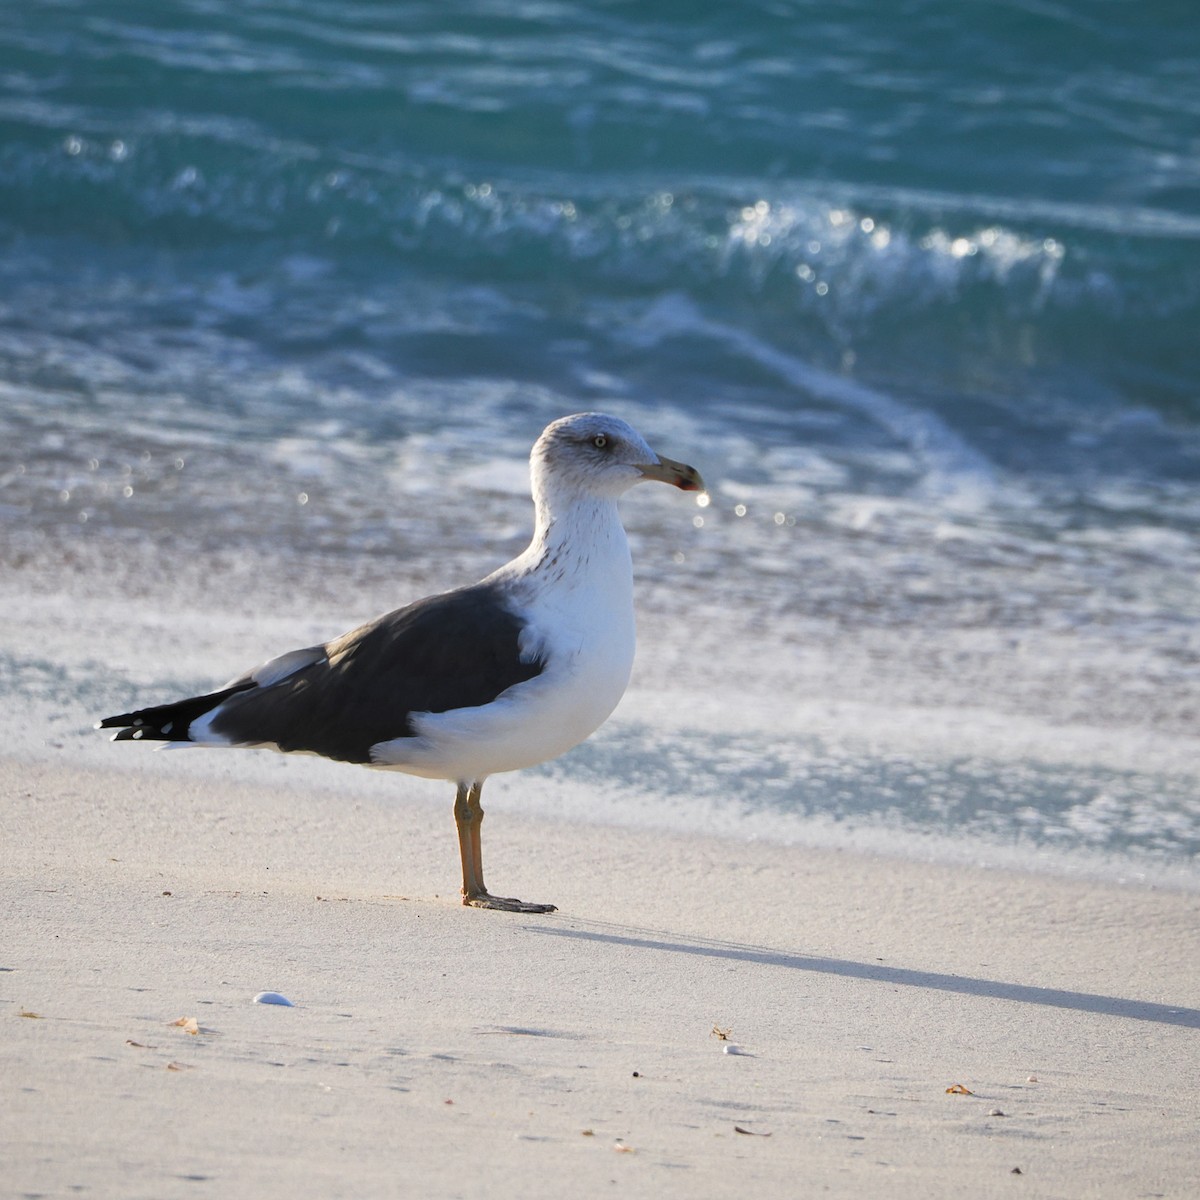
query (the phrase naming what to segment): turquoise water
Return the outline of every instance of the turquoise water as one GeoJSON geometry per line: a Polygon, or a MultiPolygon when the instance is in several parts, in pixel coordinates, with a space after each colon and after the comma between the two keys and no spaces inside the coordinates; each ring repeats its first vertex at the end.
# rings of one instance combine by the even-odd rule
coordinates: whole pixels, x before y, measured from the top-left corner
{"type": "MultiPolygon", "coordinates": [[[[865,628],[921,675],[939,695],[962,674],[929,651],[945,630],[1009,639],[1027,655],[954,692],[956,703],[1191,737],[1200,683],[1200,499],[1200,26],[1191,5],[1162,3],[628,3],[56,2],[4,6],[0,23],[0,526],[9,569],[45,561],[50,544],[111,564],[111,544],[171,535],[193,545],[361,560],[429,545],[477,558],[521,529],[519,460],[545,420],[579,408],[611,408],[645,426],[666,452],[696,459],[714,483],[714,504],[697,526],[660,505],[633,522],[648,552],[683,560],[709,611],[757,614],[749,629],[821,630],[834,658],[865,628]],[[428,497],[466,464],[475,489],[443,497],[440,518],[412,502],[397,521],[394,498],[428,497]]],[[[1200,814],[1187,806],[1193,776],[1175,772],[1166,783],[1128,782],[1153,851],[1195,857],[1200,814]],[[1153,794],[1168,796],[1167,834],[1153,829],[1153,794]]],[[[945,759],[941,825],[1016,829],[972,773],[945,759]]],[[[1074,785],[1024,772],[1012,811],[1052,810],[1074,785]]],[[[781,808],[823,801],[820,779],[798,799],[790,785],[767,790],[781,808]]],[[[644,604],[666,621],[672,597],[646,587],[644,604]]],[[[928,804],[911,798],[895,806],[928,824],[928,804]]],[[[859,790],[888,789],[867,769],[859,790]]]]}
{"type": "MultiPolygon", "coordinates": [[[[937,419],[995,464],[1024,472],[1124,472],[1195,479],[1200,390],[1193,333],[1200,302],[1200,23],[1187,5],[1067,4],[506,4],[206,3],[45,3],[7,6],[0,20],[0,236],[5,244],[2,378],[19,383],[76,340],[104,347],[128,392],[170,360],[188,404],[241,421],[235,388],[205,386],[204,377],[233,356],[260,371],[298,364],[330,389],[348,384],[374,414],[373,433],[394,437],[409,425],[388,412],[386,389],[397,379],[469,375],[556,389],[582,401],[616,392],[691,410],[753,408],[770,416],[769,434],[852,454],[875,441],[908,453],[905,438],[748,362],[742,336],[882,390],[937,419]],[[796,421],[816,400],[828,422],[821,434],[796,421]],[[686,315],[664,326],[653,315],[666,296],[686,315]]],[[[316,390],[286,406],[300,420],[341,406],[316,390]]]]}

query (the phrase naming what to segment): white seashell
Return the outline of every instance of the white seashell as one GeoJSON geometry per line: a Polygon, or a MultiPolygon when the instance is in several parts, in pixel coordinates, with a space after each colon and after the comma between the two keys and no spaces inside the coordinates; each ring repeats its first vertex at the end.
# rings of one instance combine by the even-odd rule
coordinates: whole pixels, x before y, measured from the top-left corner
{"type": "Polygon", "coordinates": [[[291,1007],[294,1007],[294,1003],[281,993],[273,991],[266,991],[258,993],[253,999],[253,1002],[257,1004],[267,1004],[291,1007]]]}

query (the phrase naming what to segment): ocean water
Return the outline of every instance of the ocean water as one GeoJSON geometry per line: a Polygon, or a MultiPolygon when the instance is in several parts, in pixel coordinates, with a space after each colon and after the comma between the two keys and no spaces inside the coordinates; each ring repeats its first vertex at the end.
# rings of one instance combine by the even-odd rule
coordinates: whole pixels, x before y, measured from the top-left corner
{"type": "Polygon", "coordinates": [[[84,753],[92,711],[219,681],[247,664],[193,657],[175,636],[156,660],[153,631],[231,627],[263,656],[485,571],[518,549],[529,525],[522,459],[545,421],[584,408],[615,410],[710,479],[711,504],[640,491],[625,506],[636,551],[643,648],[633,692],[610,728],[543,774],[603,791],[611,818],[800,840],[934,847],[1025,864],[1108,861],[1147,880],[1200,879],[1200,491],[1200,23],[1183,3],[842,3],[374,3],[367,0],[42,0],[0,11],[0,558],[9,613],[0,653],[5,706],[46,712],[54,745],[84,753]],[[37,623],[38,612],[84,612],[100,628],[81,667],[77,625],[37,623]]]}

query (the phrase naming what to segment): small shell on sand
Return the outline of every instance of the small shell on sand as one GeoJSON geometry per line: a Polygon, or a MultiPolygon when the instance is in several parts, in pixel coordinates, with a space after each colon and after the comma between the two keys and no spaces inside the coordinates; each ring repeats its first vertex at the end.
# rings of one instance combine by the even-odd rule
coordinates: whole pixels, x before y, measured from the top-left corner
{"type": "Polygon", "coordinates": [[[744,1056],[754,1056],[736,1044],[729,1042],[725,1042],[722,1047],[723,1053],[727,1055],[744,1056]]]}
{"type": "Polygon", "coordinates": [[[265,1004],[294,1007],[293,1002],[281,993],[273,991],[265,991],[259,993],[253,998],[253,1002],[257,1004],[265,1004]]]}

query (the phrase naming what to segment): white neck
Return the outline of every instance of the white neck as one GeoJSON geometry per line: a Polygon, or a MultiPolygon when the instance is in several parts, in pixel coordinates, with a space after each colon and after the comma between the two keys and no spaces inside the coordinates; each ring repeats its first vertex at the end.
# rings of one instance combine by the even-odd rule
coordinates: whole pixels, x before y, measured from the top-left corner
{"type": "Polygon", "coordinates": [[[632,595],[632,571],[628,544],[615,499],[579,495],[565,501],[560,497],[553,508],[539,497],[534,534],[528,548],[504,570],[527,575],[539,581],[553,579],[565,587],[582,586],[609,597],[632,595]]]}
{"type": "Polygon", "coordinates": [[[522,558],[526,559],[526,569],[537,572],[562,570],[564,577],[606,575],[615,571],[620,575],[632,575],[629,560],[629,545],[615,500],[592,497],[580,497],[567,504],[557,504],[552,516],[548,505],[539,504],[532,540],[522,558]]]}

